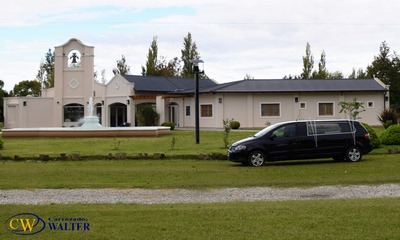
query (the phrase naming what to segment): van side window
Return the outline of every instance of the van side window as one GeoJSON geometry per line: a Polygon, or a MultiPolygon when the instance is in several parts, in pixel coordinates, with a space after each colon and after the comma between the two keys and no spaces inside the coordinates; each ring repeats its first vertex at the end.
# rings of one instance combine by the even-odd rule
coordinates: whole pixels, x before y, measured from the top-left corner
{"type": "Polygon", "coordinates": [[[352,132],[350,123],[348,122],[315,122],[311,121],[307,123],[307,131],[308,135],[330,134],[345,133],[350,133],[352,132]]]}

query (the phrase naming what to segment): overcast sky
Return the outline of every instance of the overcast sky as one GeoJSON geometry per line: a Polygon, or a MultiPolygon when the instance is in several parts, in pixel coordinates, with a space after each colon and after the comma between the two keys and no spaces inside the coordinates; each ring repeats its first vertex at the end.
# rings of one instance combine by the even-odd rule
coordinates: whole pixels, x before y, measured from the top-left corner
{"type": "Polygon", "coordinates": [[[49,48],[63,44],[71,38],[77,38],[87,45],[95,46],[95,71],[101,72],[105,68],[108,80],[113,76],[112,70],[124,54],[132,74],[141,75],[141,66],[145,65],[148,49],[154,36],[158,36],[159,55],[164,56],[169,60],[175,57],[180,57],[184,39],[190,31],[204,63],[204,70],[208,76],[220,83],[241,80],[248,74],[258,79],[283,78],[286,74],[299,75],[302,71],[302,57],[305,53],[306,42],[310,43],[316,69],[322,49],[326,52],[328,71],[341,71],[346,76],[350,74],[353,68],[365,68],[379,52],[379,47],[384,40],[393,51],[400,51],[400,1],[396,0],[252,0],[241,1],[223,0],[201,0],[197,1],[177,0],[134,0],[71,0],[61,1],[39,0],[13,0],[3,2],[0,11],[0,79],[5,82],[5,90],[10,91],[19,81],[35,79],[40,63],[49,48]]]}

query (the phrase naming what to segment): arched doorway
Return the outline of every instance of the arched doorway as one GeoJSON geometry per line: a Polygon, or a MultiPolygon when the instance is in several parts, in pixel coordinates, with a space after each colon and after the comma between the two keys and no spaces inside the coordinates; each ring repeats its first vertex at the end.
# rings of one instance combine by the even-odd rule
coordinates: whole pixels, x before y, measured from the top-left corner
{"type": "Polygon", "coordinates": [[[115,103],[110,105],[110,127],[116,127],[124,125],[127,121],[127,107],[125,104],[119,103],[115,103]]]}
{"type": "Polygon", "coordinates": [[[179,126],[179,105],[176,103],[172,103],[170,104],[169,105],[169,122],[171,122],[175,124],[175,126],[179,126]]]}

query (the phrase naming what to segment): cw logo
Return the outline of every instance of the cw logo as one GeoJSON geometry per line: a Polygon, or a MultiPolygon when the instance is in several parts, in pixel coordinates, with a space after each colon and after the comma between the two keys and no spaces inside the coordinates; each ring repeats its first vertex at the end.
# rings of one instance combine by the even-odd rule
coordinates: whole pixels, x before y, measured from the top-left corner
{"type": "Polygon", "coordinates": [[[21,235],[32,235],[40,232],[44,229],[46,225],[43,219],[42,219],[38,216],[36,214],[28,213],[20,213],[9,218],[6,222],[6,229],[10,232],[14,234],[21,235]]]}

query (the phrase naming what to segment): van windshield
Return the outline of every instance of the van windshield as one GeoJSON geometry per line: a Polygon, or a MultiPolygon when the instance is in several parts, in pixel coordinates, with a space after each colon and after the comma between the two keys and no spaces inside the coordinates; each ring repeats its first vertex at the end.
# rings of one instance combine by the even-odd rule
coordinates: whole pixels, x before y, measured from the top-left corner
{"type": "Polygon", "coordinates": [[[254,137],[258,138],[263,136],[269,132],[273,129],[277,128],[279,126],[283,124],[275,124],[270,126],[269,126],[263,129],[255,134],[254,137]]]}

